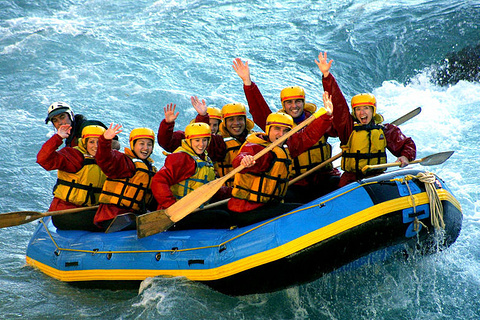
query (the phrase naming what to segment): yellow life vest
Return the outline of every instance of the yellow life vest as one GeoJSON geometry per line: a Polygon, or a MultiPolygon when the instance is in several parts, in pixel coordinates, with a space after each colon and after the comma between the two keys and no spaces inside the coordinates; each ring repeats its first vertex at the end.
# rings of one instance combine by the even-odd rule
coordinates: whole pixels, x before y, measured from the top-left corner
{"type": "Polygon", "coordinates": [[[95,159],[88,154],[86,150],[77,146],[74,148],[80,151],[84,156],[83,167],[77,172],[71,173],[60,170],[58,170],[57,177],[57,181],[54,187],[53,193],[55,197],[79,206],[90,206],[97,205],[102,188],[106,179],[105,175],[96,163],[95,159]]]}
{"type": "MultiPolygon", "coordinates": [[[[356,173],[358,177],[362,176],[361,169],[366,165],[373,165],[386,163],[386,140],[382,125],[376,124],[363,125],[359,124],[355,124],[352,132],[346,145],[340,147],[343,149],[342,158],[342,170],[356,173]]],[[[378,170],[372,174],[380,173],[378,170]]],[[[379,171],[383,172],[385,169],[379,171]]]]}
{"type": "MultiPolygon", "coordinates": [[[[226,146],[226,155],[223,161],[215,162],[215,170],[219,177],[223,177],[231,171],[233,170],[232,163],[233,159],[237,156],[242,145],[240,141],[232,137],[223,138],[226,146]]],[[[233,177],[224,184],[227,186],[233,186],[233,177]]]]}
{"type": "MultiPolygon", "coordinates": [[[[282,201],[287,191],[288,184],[289,170],[291,163],[291,159],[286,149],[277,146],[272,151],[275,155],[269,169],[261,173],[240,173],[235,175],[234,183],[234,187],[232,191],[232,196],[237,198],[260,203],[278,202],[282,201]]],[[[271,143],[264,140],[261,133],[252,134],[247,138],[247,142],[259,144],[267,148],[271,143]]]]}
{"type": "Polygon", "coordinates": [[[177,148],[174,152],[182,152],[186,153],[192,157],[195,161],[196,169],[194,174],[190,177],[170,187],[170,189],[177,200],[182,198],[186,195],[194,190],[215,179],[215,171],[213,167],[213,162],[206,156],[205,160],[201,159],[183,139],[182,142],[182,146],[177,148]]]}
{"type": "MultiPolygon", "coordinates": [[[[307,150],[301,154],[297,157],[293,159],[292,170],[292,177],[298,176],[330,158],[332,154],[332,147],[327,141],[326,137],[322,136],[320,140],[307,150]]],[[[331,163],[323,167],[320,171],[330,171],[333,167],[331,163]]]]}
{"type": "Polygon", "coordinates": [[[153,161],[149,158],[147,160],[143,160],[136,158],[131,150],[125,147],[125,154],[134,162],[136,169],[135,173],[131,178],[113,179],[107,178],[102,191],[99,202],[103,204],[113,204],[123,208],[130,209],[136,212],[145,213],[153,197],[150,187],[152,178],[157,170],[152,164],[153,161]]]}

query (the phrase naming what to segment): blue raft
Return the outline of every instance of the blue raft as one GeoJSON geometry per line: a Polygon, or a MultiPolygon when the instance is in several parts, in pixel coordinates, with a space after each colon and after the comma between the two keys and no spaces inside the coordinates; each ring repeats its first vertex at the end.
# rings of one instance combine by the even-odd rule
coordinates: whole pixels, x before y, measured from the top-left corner
{"type": "Polygon", "coordinates": [[[426,254],[451,245],[459,235],[462,223],[461,206],[444,182],[436,176],[431,176],[434,182],[421,182],[422,171],[410,169],[394,171],[350,184],[286,214],[249,226],[227,230],[221,229],[168,231],[141,239],[137,238],[135,231],[122,231],[108,234],[83,231],[56,230],[48,217],[41,221],[28,245],[26,256],[27,264],[39,269],[50,277],[73,284],[109,287],[120,287],[141,281],[149,277],[185,277],[193,281],[201,282],[221,292],[232,295],[240,295],[273,291],[314,280],[331,271],[362,260],[369,256],[385,256],[414,249],[426,254]],[[441,229],[443,236],[439,243],[435,230],[441,229]]]}

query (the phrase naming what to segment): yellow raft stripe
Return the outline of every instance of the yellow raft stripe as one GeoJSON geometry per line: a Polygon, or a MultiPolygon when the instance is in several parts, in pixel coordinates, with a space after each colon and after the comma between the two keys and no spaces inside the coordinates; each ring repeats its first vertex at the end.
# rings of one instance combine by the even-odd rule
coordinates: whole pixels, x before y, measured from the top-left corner
{"type": "MultiPolygon", "coordinates": [[[[195,281],[208,281],[220,279],[281,259],[347,230],[379,217],[388,213],[412,207],[412,197],[406,196],[401,198],[387,201],[368,208],[289,242],[280,246],[233,262],[225,265],[210,269],[194,270],[169,270],[119,269],[114,270],[104,269],[62,271],[49,266],[27,257],[27,264],[37,268],[46,274],[59,280],[68,282],[75,281],[110,280],[143,280],[148,277],[163,276],[171,277],[182,276],[195,281]]],[[[461,212],[461,207],[458,201],[445,189],[437,190],[440,199],[451,203],[461,212]]],[[[413,195],[416,206],[429,203],[426,193],[413,195]]]]}

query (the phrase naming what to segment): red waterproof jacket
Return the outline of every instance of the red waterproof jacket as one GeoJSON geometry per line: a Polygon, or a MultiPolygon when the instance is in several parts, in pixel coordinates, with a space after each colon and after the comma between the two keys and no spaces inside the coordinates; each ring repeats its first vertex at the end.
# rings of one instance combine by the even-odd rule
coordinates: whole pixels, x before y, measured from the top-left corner
{"type": "MultiPolygon", "coordinates": [[[[58,134],[54,134],[51,138],[44,143],[37,155],[37,163],[47,171],[56,170],[61,170],[66,172],[75,173],[82,169],[84,161],[84,156],[80,151],[70,147],[65,147],[57,151],[57,149],[63,144],[63,139],[58,134]]],[[[74,204],[58,198],[54,197],[49,207],[48,211],[55,211],[80,207],[74,204]]]]}

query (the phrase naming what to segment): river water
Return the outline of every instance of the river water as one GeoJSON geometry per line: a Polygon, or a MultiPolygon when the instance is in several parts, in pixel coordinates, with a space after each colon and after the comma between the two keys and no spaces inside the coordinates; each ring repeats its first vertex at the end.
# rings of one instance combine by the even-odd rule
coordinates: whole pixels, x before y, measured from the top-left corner
{"type": "MultiPolygon", "coordinates": [[[[119,141],[126,147],[131,128],[145,126],[157,130],[167,103],[176,103],[180,113],[176,126],[181,130],[195,115],[188,98],[195,94],[217,108],[233,101],[246,103],[241,82],[231,66],[235,56],[249,61],[252,77],[273,109],[279,108],[279,92],[285,86],[300,85],[306,89],[307,100],[321,104],[322,89],[321,76],[314,62],[321,50],[334,60],[332,69],[347,99],[359,92],[373,92],[377,98],[379,111],[388,120],[393,120],[420,105],[422,113],[400,127],[416,141],[419,157],[446,150],[455,150],[454,156],[442,165],[428,168],[446,181],[461,203],[464,213],[463,229],[457,241],[446,251],[426,257],[375,263],[349,272],[329,274],[314,282],[273,293],[230,298],[203,285],[180,279],[151,279],[142,283],[141,289],[117,291],[80,289],[52,279],[25,265],[25,249],[37,223],[0,229],[0,318],[53,319],[429,319],[478,319],[480,315],[480,215],[478,159],[480,83],[472,78],[442,86],[436,84],[434,74],[464,48],[478,46],[480,38],[480,2],[451,0],[346,1],[280,0],[254,1],[224,0],[186,1],[66,0],[50,1],[0,0],[0,180],[0,212],[28,210],[45,211],[50,203],[55,173],[45,171],[35,163],[36,155],[43,142],[54,133],[52,126],[44,123],[47,108],[53,101],[64,101],[89,118],[124,124],[125,130],[119,141]]],[[[165,159],[158,145],[152,156],[160,167],[165,159]]],[[[479,64],[474,64],[466,74],[478,73],[479,64]]],[[[467,60],[473,63],[480,60],[478,52],[467,60]]],[[[338,151],[338,140],[331,141],[338,151]]]]}

